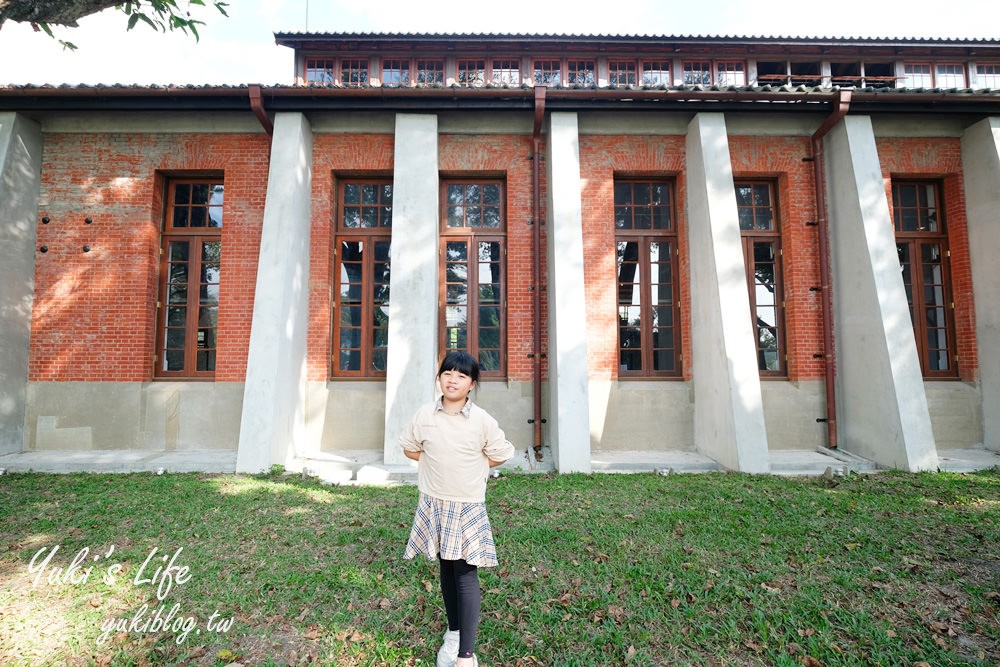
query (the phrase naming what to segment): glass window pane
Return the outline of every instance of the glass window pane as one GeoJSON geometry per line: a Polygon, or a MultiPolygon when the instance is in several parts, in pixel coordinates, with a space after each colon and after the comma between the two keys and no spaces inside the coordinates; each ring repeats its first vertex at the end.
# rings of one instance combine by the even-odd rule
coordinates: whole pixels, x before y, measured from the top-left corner
{"type": "Polygon", "coordinates": [[[174,189],[174,203],[178,205],[185,205],[191,203],[191,184],[175,184],[174,189]]]}
{"type": "Polygon", "coordinates": [[[360,348],[361,342],[361,330],[358,328],[352,328],[342,327],[340,330],[340,346],[342,349],[347,348],[360,348]]]}
{"type": "Polygon", "coordinates": [[[340,322],[342,326],[360,327],[362,324],[362,307],[358,306],[350,306],[348,307],[341,307],[340,311],[340,322]]]}
{"type": "Polygon", "coordinates": [[[218,308],[213,306],[199,308],[199,316],[198,325],[201,327],[217,327],[218,319],[218,308]]]}
{"type": "Polygon", "coordinates": [[[166,348],[175,349],[184,349],[186,338],[185,329],[181,328],[166,328],[165,345],[166,348]]]}
{"type": "Polygon", "coordinates": [[[360,371],[361,367],[361,355],[359,350],[341,349],[339,352],[339,367],[341,371],[360,371]]]}
{"type": "Polygon", "coordinates": [[[164,358],[163,371],[184,371],[184,350],[171,350],[169,349],[164,351],[164,358]]]}
{"type": "Polygon", "coordinates": [[[500,355],[499,351],[493,350],[482,350],[479,354],[479,362],[482,371],[496,371],[500,370],[500,355]]]}

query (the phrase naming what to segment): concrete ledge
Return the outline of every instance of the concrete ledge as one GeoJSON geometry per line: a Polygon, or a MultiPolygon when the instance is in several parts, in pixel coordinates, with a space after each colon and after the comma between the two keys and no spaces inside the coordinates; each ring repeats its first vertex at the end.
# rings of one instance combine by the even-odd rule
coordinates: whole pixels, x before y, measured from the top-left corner
{"type": "Polygon", "coordinates": [[[234,473],[236,466],[236,450],[210,450],[159,452],[132,450],[48,450],[16,453],[0,456],[0,467],[12,472],[74,473],[82,472],[113,473],[155,472],[162,468],[166,472],[234,473]]]}
{"type": "MultiPolygon", "coordinates": [[[[155,472],[162,468],[166,472],[235,473],[236,450],[150,451],[128,450],[46,450],[0,455],[0,468],[8,472],[71,473],[87,472],[106,473],[155,472]]],[[[416,464],[384,464],[379,450],[359,450],[354,452],[328,453],[297,460],[290,472],[301,472],[332,484],[387,485],[417,483],[416,464]]],[[[591,461],[593,473],[701,473],[726,471],[718,463],[696,452],[678,450],[665,452],[621,451],[594,451],[591,461]]],[[[819,476],[829,471],[838,475],[850,472],[872,473],[880,469],[876,464],[841,450],[777,451],[770,454],[771,474],[786,476],[819,476]]],[[[940,472],[966,473],[1000,467],[1000,453],[983,448],[939,450],[940,472]]],[[[532,467],[524,463],[531,452],[520,452],[496,470],[502,474],[529,474],[554,472],[554,467],[549,452],[532,467]]]]}

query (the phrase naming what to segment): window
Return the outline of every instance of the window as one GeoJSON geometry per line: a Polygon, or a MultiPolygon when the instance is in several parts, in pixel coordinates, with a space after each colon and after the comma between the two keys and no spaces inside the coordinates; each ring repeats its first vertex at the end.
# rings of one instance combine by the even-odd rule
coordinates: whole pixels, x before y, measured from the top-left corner
{"type": "Polygon", "coordinates": [[[928,88],[932,87],[931,68],[930,64],[924,63],[906,63],[904,66],[904,74],[903,87],[908,88],[928,88]]]}
{"type": "Polygon", "coordinates": [[[957,63],[938,63],[935,67],[935,87],[942,88],[965,88],[965,68],[963,64],[957,63]]]}
{"type": "Polygon", "coordinates": [[[431,85],[444,83],[444,66],[443,61],[439,60],[417,59],[415,65],[415,83],[419,85],[431,85]]]}
{"type": "Polygon", "coordinates": [[[683,61],[682,65],[683,69],[683,81],[684,85],[712,85],[712,75],[711,62],[707,61],[683,61]]]}
{"type": "Polygon", "coordinates": [[[790,62],[789,67],[790,77],[789,84],[795,86],[818,86],[822,85],[823,79],[821,71],[821,66],[819,62],[810,61],[806,62],[790,62]]]}
{"type": "Polygon", "coordinates": [[[442,308],[439,316],[440,350],[464,350],[478,359],[483,377],[504,377],[506,370],[506,285],[505,274],[506,256],[504,188],[500,181],[446,181],[442,198],[444,208],[441,241],[442,308]]]}
{"type": "Polygon", "coordinates": [[[379,180],[347,180],[340,185],[340,212],[335,254],[337,287],[335,296],[333,374],[342,377],[385,377],[388,334],[392,207],[392,183],[379,180]]]}
{"type": "Polygon", "coordinates": [[[381,85],[392,87],[408,86],[410,82],[409,65],[409,60],[387,59],[382,60],[382,72],[381,85]]]}
{"type": "Polygon", "coordinates": [[[520,85],[520,60],[492,60],[492,82],[497,85],[520,85]]]}
{"type": "Polygon", "coordinates": [[[787,61],[767,61],[757,60],[757,80],[760,85],[783,85],[789,83],[789,70],[787,61]]]}
{"type": "Polygon", "coordinates": [[[976,66],[977,80],[977,87],[982,88],[995,89],[1000,88],[1000,64],[980,64],[976,66]]]}
{"type": "Polygon", "coordinates": [[[647,86],[668,86],[672,85],[671,74],[670,76],[671,67],[669,61],[644,61],[642,65],[643,76],[642,85],[647,86]]]}
{"type": "Polygon", "coordinates": [[[223,218],[224,187],[221,179],[177,179],[169,182],[161,251],[162,262],[159,292],[155,376],[162,378],[213,378],[216,366],[221,256],[221,230],[223,218]]]}
{"type": "Polygon", "coordinates": [[[304,79],[306,84],[332,84],[334,81],[334,61],[330,59],[311,58],[306,60],[305,75],[304,79]]]}
{"type": "Polygon", "coordinates": [[[460,85],[474,87],[480,87],[484,85],[486,80],[486,67],[485,60],[479,59],[459,59],[457,62],[457,83],[460,85]]]}
{"type": "Polygon", "coordinates": [[[926,377],[955,377],[958,371],[952,361],[955,357],[953,312],[950,295],[950,270],[947,263],[949,249],[938,183],[894,181],[892,185],[893,215],[897,248],[915,338],[923,372],[926,377]]]}
{"type": "Polygon", "coordinates": [[[617,265],[617,288],[619,377],[679,376],[681,372],[680,319],[678,292],[677,235],[674,223],[672,187],[670,183],[661,181],[616,181],[614,188],[614,216],[617,265]]]}
{"type": "Polygon", "coordinates": [[[593,61],[582,61],[572,60],[567,63],[568,81],[568,85],[585,86],[592,86],[596,84],[595,66],[593,61]]]}
{"type": "Polygon", "coordinates": [[[716,81],[719,86],[742,86],[746,85],[746,81],[745,64],[741,61],[720,61],[717,65],[717,77],[716,81]]]}
{"type": "Polygon", "coordinates": [[[737,181],[735,185],[738,216],[741,233],[751,314],[760,374],[782,376],[786,373],[785,356],[781,246],[776,203],[773,184],[766,181],[737,181]]]}
{"type": "Polygon", "coordinates": [[[539,60],[534,62],[533,67],[533,79],[535,85],[554,86],[562,85],[561,65],[561,61],[557,60],[539,60]]]}
{"type": "Polygon", "coordinates": [[[625,86],[636,85],[638,81],[636,63],[633,61],[611,60],[609,63],[609,86],[625,86]]]}
{"type": "Polygon", "coordinates": [[[343,59],[341,62],[341,84],[345,86],[356,87],[366,86],[369,82],[369,63],[367,59],[343,59]]]}

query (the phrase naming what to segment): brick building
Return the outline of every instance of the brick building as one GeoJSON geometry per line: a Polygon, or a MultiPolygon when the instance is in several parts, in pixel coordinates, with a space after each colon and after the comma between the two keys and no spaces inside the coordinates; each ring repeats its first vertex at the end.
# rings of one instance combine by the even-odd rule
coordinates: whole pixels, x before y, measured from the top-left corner
{"type": "Polygon", "coordinates": [[[835,448],[886,467],[934,470],[943,451],[1000,446],[1000,40],[280,33],[276,42],[295,50],[294,83],[274,86],[14,86],[0,88],[0,259],[4,274],[0,294],[0,454],[40,451],[206,451],[232,457],[241,472],[345,459],[401,463],[394,440],[416,406],[432,397],[437,359],[445,349],[463,348],[478,356],[485,372],[476,399],[496,415],[528,459],[566,471],[589,471],[595,455],[622,451],[698,453],[727,469],[766,473],[775,452],[835,448]]]}

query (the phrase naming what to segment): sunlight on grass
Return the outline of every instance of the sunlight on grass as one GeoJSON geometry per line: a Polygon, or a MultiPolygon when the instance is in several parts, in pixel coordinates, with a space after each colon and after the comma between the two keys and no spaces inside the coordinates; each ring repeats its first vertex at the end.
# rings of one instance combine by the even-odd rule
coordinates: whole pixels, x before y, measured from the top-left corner
{"type": "Polygon", "coordinates": [[[332,492],[329,487],[307,487],[299,485],[294,485],[264,477],[249,477],[226,476],[207,479],[218,493],[229,496],[237,496],[258,493],[264,493],[272,495],[297,495],[310,502],[325,504],[333,504],[339,502],[352,502],[348,495],[332,492]]]}

